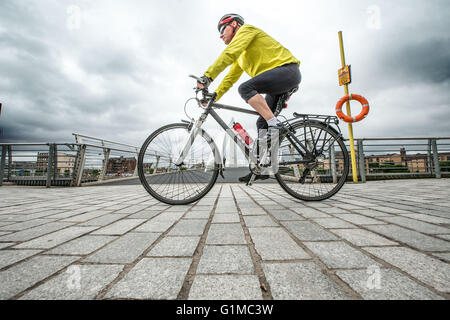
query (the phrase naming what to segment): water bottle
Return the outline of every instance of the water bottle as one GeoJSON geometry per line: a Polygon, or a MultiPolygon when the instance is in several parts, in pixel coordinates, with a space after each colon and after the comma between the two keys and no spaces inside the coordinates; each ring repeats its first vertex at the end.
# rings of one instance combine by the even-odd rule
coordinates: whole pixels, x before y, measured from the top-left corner
{"type": "Polygon", "coordinates": [[[233,128],[239,135],[244,141],[248,146],[252,144],[253,143],[253,139],[251,137],[246,131],[240,124],[235,122],[233,126],[233,128]]]}

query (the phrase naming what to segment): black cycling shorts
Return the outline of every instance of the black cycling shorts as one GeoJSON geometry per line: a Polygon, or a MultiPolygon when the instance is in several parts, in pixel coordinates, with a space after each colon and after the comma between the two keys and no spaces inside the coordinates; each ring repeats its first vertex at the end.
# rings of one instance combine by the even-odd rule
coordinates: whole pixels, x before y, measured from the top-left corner
{"type": "MultiPolygon", "coordinates": [[[[276,107],[275,103],[279,95],[285,93],[291,89],[298,86],[301,80],[301,74],[297,63],[291,63],[264,72],[249,80],[243,83],[239,87],[239,93],[244,100],[248,103],[248,100],[257,94],[266,94],[265,100],[273,112],[276,107]]],[[[257,129],[267,129],[267,122],[260,116],[257,121],[257,129]]]]}

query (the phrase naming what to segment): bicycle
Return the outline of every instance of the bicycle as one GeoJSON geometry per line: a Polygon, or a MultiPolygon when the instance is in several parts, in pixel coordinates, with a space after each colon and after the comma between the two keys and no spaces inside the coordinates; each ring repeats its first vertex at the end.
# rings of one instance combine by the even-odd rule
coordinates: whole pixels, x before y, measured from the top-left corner
{"type": "MultiPolygon", "coordinates": [[[[166,125],[153,132],[142,145],[138,158],[138,171],[140,180],[145,189],[157,200],[172,205],[188,204],[197,201],[206,195],[214,185],[219,174],[223,177],[225,158],[222,158],[214,141],[201,126],[210,114],[227,133],[242,151],[249,163],[249,167],[253,175],[247,185],[252,185],[256,175],[265,170],[271,170],[271,176],[275,178],[283,189],[294,198],[306,201],[318,201],[330,198],[338,192],[346,181],[349,171],[349,156],[338,125],[339,121],[336,116],[302,114],[294,113],[291,119],[286,119],[283,123],[290,130],[272,154],[262,143],[263,152],[258,152],[261,146],[255,142],[251,147],[219,117],[214,109],[222,109],[260,116],[256,111],[235,107],[214,102],[215,94],[205,89],[194,88],[196,96],[193,98],[204,111],[198,119],[166,125]],[[274,158],[278,165],[273,169],[274,158]],[[201,91],[202,99],[197,96],[201,91]],[[210,164],[212,158],[215,164],[210,164]]],[[[286,102],[297,89],[295,88],[279,96],[274,114],[278,115],[284,107],[286,102]]],[[[197,77],[189,75],[198,81],[197,77]]]]}

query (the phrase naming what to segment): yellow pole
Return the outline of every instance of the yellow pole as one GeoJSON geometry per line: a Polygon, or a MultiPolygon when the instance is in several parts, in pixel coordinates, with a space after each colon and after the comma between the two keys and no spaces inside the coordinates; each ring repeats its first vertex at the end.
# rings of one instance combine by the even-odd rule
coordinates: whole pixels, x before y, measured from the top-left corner
{"type": "MultiPolygon", "coordinates": [[[[353,180],[354,182],[358,182],[355,152],[354,146],[354,142],[353,133],[352,123],[348,123],[349,136],[350,144],[351,155],[352,165],[352,172],[353,180]]],[[[342,31],[338,32],[339,37],[340,51],[342,68],[344,68],[346,64],[345,65],[345,60],[343,44],[342,31]]],[[[346,102],[347,115],[351,116],[351,112],[350,105],[349,101],[346,102]]],[[[344,85],[345,94],[349,96],[348,84],[344,85]]]]}

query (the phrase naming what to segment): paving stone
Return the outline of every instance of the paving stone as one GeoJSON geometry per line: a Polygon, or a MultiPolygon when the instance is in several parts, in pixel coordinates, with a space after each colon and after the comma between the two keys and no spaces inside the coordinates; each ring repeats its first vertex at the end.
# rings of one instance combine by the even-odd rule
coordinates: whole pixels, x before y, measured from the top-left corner
{"type": "Polygon", "coordinates": [[[285,221],[281,223],[296,237],[300,240],[306,241],[317,240],[339,240],[336,236],[320,227],[310,222],[306,221],[285,221]]]}
{"type": "Polygon", "coordinates": [[[241,224],[211,224],[206,241],[206,244],[247,244],[245,239],[243,230],[241,224]]]}
{"type": "Polygon", "coordinates": [[[269,213],[277,219],[277,220],[282,221],[288,221],[303,220],[305,219],[298,214],[286,209],[278,209],[276,210],[272,209],[268,209],[269,213]]]}
{"type": "Polygon", "coordinates": [[[408,218],[402,217],[397,217],[384,217],[379,219],[381,219],[388,222],[396,224],[425,233],[430,234],[450,233],[450,228],[442,227],[408,218]]]}
{"type": "Polygon", "coordinates": [[[7,231],[18,231],[23,230],[41,225],[51,222],[53,220],[45,219],[35,219],[33,220],[10,224],[8,224],[5,226],[0,227],[0,231],[2,232],[7,231]]]}
{"type": "Polygon", "coordinates": [[[279,225],[273,221],[268,215],[264,215],[266,216],[245,216],[244,219],[245,223],[247,227],[276,227],[279,225]]]}
{"type": "Polygon", "coordinates": [[[262,300],[262,294],[259,281],[257,275],[196,275],[189,294],[189,300],[262,300]]]}
{"type": "Polygon", "coordinates": [[[2,284],[0,287],[0,299],[5,300],[10,299],[21,292],[46,278],[64,268],[78,259],[78,257],[63,257],[37,256],[20,263],[4,271],[0,271],[0,283],[2,284]]]}
{"type": "Polygon", "coordinates": [[[91,234],[102,235],[120,235],[125,233],[131,230],[146,221],[144,220],[146,219],[125,219],[118,221],[111,224],[95,231],[91,234]]]}
{"type": "Polygon", "coordinates": [[[450,240],[450,234],[445,234],[447,235],[436,235],[439,237],[443,239],[450,240]]]}
{"type": "Polygon", "coordinates": [[[173,228],[169,233],[168,235],[173,236],[191,236],[202,235],[203,233],[208,220],[204,219],[199,220],[201,219],[189,220],[181,219],[173,228]]]}
{"type": "Polygon", "coordinates": [[[134,205],[136,206],[132,206],[118,210],[114,213],[128,214],[131,214],[139,212],[144,210],[149,206],[142,206],[134,205]]]}
{"type": "Polygon", "coordinates": [[[131,232],[112,242],[93,254],[84,259],[83,261],[88,262],[111,263],[125,263],[123,264],[131,263],[137,259],[145,250],[149,248],[152,244],[160,235],[159,233],[135,233],[131,232]]]}
{"type": "Polygon", "coordinates": [[[337,203],[336,206],[340,208],[345,209],[351,210],[360,209],[363,205],[364,204],[358,205],[351,204],[345,203],[337,203]]]}
{"type": "Polygon", "coordinates": [[[197,274],[221,274],[225,273],[244,274],[250,274],[254,273],[253,263],[251,259],[249,250],[247,246],[205,246],[197,270],[197,274]]]}
{"type": "Polygon", "coordinates": [[[398,226],[390,225],[376,225],[372,226],[367,226],[367,228],[377,233],[385,235],[385,236],[404,243],[416,248],[427,251],[445,251],[450,250],[450,242],[442,240],[413,231],[398,226]]]}
{"type": "Polygon", "coordinates": [[[12,246],[16,244],[15,242],[2,242],[4,243],[0,243],[0,249],[2,249],[7,247],[12,246]]]}
{"type": "Polygon", "coordinates": [[[270,286],[271,292],[275,300],[325,300],[348,299],[347,295],[343,292],[335,282],[325,275],[317,265],[312,262],[297,262],[293,263],[262,263],[264,273],[270,286]]]}
{"type": "Polygon", "coordinates": [[[450,264],[437,260],[417,251],[403,247],[387,247],[385,248],[365,248],[365,250],[406,272],[417,279],[435,288],[436,290],[444,292],[450,292],[450,264]]]}
{"type": "Polygon", "coordinates": [[[42,251],[40,250],[0,250],[0,269],[13,264],[19,261],[23,260],[40,252],[42,251]]]}
{"type": "Polygon", "coordinates": [[[356,226],[337,218],[314,218],[313,221],[325,228],[357,228],[356,226]]]}
{"type": "Polygon", "coordinates": [[[231,207],[231,206],[229,207],[220,207],[222,208],[217,207],[215,211],[215,214],[224,214],[233,213],[237,213],[238,211],[236,207],[237,206],[231,207]]]}
{"type": "Polygon", "coordinates": [[[320,211],[324,211],[323,212],[332,214],[333,213],[341,213],[345,214],[350,212],[346,210],[341,208],[335,207],[329,207],[327,208],[320,208],[320,211]]]}
{"type": "Polygon", "coordinates": [[[335,216],[339,218],[358,225],[375,225],[386,224],[385,222],[366,217],[362,215],[354,214],[334,214],[335,216]]]}
{"type": "Polygon", "coordinates": [[[431,216],[433,215],[415,213],[411,213],[409,214],[400,214],[400,216],[403,216],[408,218],[420,220],[426,222],[437,224],[450,224],[450,219],[443,218],[439,217],[431,216]]]}
{"type": "Polygon", "coordinates": [[[327,214],[323,213],[318,210],[310,208],[299,208],[301,209],[294,208],[293,210],[298,213],[302,216],[308,218],[330,218],[331,216],[327,214]]]}
{"type": "Polygon", "coordinates": [[[170,220],[161,221],[159,220],[153,220],[153,219],[143,224],[134,230],[136,232],[160,232],[162,233],[168,230],[176,221],[170,220]]]}
{"type": "Polygon", "coordinates": [[[263,260],[281,260],[304,259],[308,259],[312,258],[288,235],[288,233],[281,228],[249,228],[250,235],[255,245],[256,250],[263,260]]]}
{"type": "Polygon", "coordinates": [[[99,210],[97,211],[93,211],[78,215],[67,218],[63,220],[60,221],[64,222],[84,222],[101,216],[109,214],[109,212],[107,211],[103,211],[99,210]]]}
{"type": "Polygon", "coordinates": [[[170,300],[176,299],[193,259],[187,258],[144,258],[134,267],[115,285],[111,289],[105,296],[107,298],[133,298],[137,299],[170,300]]]}
{"type": "Polygon", "coordinates": [[[110,224],[118,220],[125,218],[128,215],[124,214],[108,214],[106,215],[92,219],[88,221],[78,224],[80,226],[105,226],[110,224]]]}
{"type": "Polygon", "coordinates": [[[96,229],[96,227],[81,227],[75,226],[69,227],[40,237],[20,244],[13,248],[37,248],[48,249],[58,245],[64,242],[71,240],[80,236],[88,233],[96,229]]]}
{"type": "Polygon", "coordinates": [[[97,294],[116,278],[123,269],[122,265],[72,265],[65,271],[29,292],[20,298],[22,300],[93,300],[97,294]]]}
{"type": "Polygon", "coordinates": [[[305,242],[304,244],[312,251],[330,268],[361,268],[379,264],[372,259],[341,241],[335,242],[305,242]]]}
{"type": "Polygon", "coordinates": [[[238,213],[236,212],[237,213],[227,214],[215,214],[213,218],[212,223],[239,223],[240,221],[240,219],[238,213]]]}
{"type": "Polygon", "coordinates": [[[398,245],[398,243],[389,240],[376,234],[366,230],[362,229],[337,229],[332,231],[339,236],[357,246],[377,246],[394,245],[398,245]]]}
{"type": "Polygon", "coordinates": [[[379,269],[357,270],[341,270],[336,272],[337,275],[351,287],[361,295],[365,300],[443,300],[443,298],[397,271],[390,269],[379,269]],[[379,276],[379,281],[374,278],[379,276]]]}
{"type": "Polygon", "coordinates": [[[21,231],[16,232],[6,235],[0,237],[0,241],[25,241],[59,230],[74,224],[70,223],[56,222],[51,222],[46,224],[21,231]]]}
{"type": "MultiPolygon", "coordinates": [[[[132,219],[150,219],[160,214],[161,212],[162,211],[144,210],[130,215],[129,214],[127,218],[132,219]]],[[[127,214],[124,214],[124,216],[127,216],[127,214]]],[[[115,215],[117,214],[116,212],[115,215]]]]}
{"type": "Polygon", "coordinates": [[[212,213],[211,211],[191,211],[185,215],[184,219],[209,219],[212,213]]]}
{"type": "Polygon", "coordinates": [[[265,215],[267,214],[263,209],[259,207],[254,207],[256,208],[240,208],[243,216],[261,215],[265,215]]]}
{"type": "Polygon", "coordinates": [[[374,217],[381,217],[392,216],[392,214],[378,211],[371,209],[357,209],[352,211],[355,212],[353,213],[360,214],[365,216],[374,217]]]}
{"type": "Polygon", "coordinates": [[[450,253],[434,253],[433,255],[441,259],[445,260],[450,261],[450,253]]]}
{"type": "Polygon", "coordinates": [[[87,235],[80,238],[73,240],[61,245],[45,253],[50,254],[56,254],[79,255],[85,255],[89,254],[110,242],[118,238],[115,236],[95,236],[87,235]]]}
{"type": "Polygon", "coordinates": [[[380,206],[378,207],[374,207],[374,209],[375,209],[382,212],[397,214],[408,213],[408,211],[400,209],[392,208],[384,206],[380,206]]]}
{"type": "Polygon", "coordinates": [[[176,257],[189,256],[193,256],[200,240],[200,236],[182,237],[171,237],[169,236],[164,238],[152,249],[150,251],[146,256],[161,257],[169,257],[171,256],[176,257]]]}

